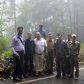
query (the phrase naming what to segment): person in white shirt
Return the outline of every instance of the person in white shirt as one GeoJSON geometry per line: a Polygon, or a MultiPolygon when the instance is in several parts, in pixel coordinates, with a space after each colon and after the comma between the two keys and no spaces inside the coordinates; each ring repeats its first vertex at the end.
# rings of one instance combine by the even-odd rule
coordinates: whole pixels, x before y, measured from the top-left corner
{"type": "Polygon", "coordinates": [[[36,32],[36,38],[34,39],[35,45],[35,52],[34,61],[34,65],[37,77],[39,74],[43,75],[43,73],[45,66],[44,67],[45,64],[44,63],[46,54],[46,50],[47,44],[45,39],[41,37],[41,36],[40,32],[36,32]]]}
{"type": "Polygon", "coordinates": [[[13,79],[15,81],[19,80],[17,79],[22,80],[22,76],[26,77],[25,76],[24,67],[24,59],[25,53],[24,42],[24,38],[22,37],[23,31],[23,26],[22,28],[21,26],[17,28],[17,35],[14,36],[12,40],[11,46],[13,53],[14,66],[13,79]]]}

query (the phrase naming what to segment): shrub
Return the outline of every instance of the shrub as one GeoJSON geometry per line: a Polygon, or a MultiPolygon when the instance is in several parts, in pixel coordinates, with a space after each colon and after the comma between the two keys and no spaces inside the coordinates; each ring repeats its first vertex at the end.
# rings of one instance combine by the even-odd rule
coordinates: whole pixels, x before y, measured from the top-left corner
{"type": "Polygon", "coordinates": [[[8,37],[5,37],[1,36],[0,39],[0,51],[1,53],[7,50],[8,50],[8,49],[10,45],[9,46],[10,42],[8,37]]]}
{"type": "Polygon", "coordinates": [[[6,51],[4,51],[1,56],[1,58],[11,57],[12,55],[12,51],[10,50],[6,51]]]}

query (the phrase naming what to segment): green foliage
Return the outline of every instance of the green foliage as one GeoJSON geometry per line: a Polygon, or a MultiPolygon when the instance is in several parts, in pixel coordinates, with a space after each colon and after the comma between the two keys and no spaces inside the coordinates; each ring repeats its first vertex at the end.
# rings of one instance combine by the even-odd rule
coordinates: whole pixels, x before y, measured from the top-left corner
{"type": "Polygon", "coordinates": [[[84,57],[84,43],[81,43],[80,55],[83,55],[84,57]]]}
{"type": "Polygon", "coordinates": [[[10,50],[6,51],[4,51],[1,56],[1,58],[11,57],[12,55],[12,51],[10,50]]]}
{"type": "Polygon", "coordinates": [[[83,65],[84,63],[84,43],[81,43],[80,54],[79,59],[80,57],[79,61],[80,59],[80,65],[83,65]]]}
{"type": "Polygon", "coordinates": [[[9,44],[10,42],[8,37],[5,37],[1,36],[0,39],[0,52],[1,54],[4,50],[5,51],[9,49],[9,44]]]}

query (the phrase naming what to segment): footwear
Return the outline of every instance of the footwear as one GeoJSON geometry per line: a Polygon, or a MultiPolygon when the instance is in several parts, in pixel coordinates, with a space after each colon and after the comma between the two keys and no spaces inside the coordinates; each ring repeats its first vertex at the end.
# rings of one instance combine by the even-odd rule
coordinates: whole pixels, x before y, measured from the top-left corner
{"type": "Polygon", "coordinates": [[[55,77],[59,79],[61,76],[57,75],[55,77]]]}
{"type": "Polygon", "coordinates": [[[73,78],[73,75],[70,75],[69,78],[73,78]]]}
{"type": "Polygon", "coordinates": [[[28,78],[28,75],[25,75],[24,78],[28,78]]]}
{"type": "Polygon", "coordinates": [[[21,81],[17,78],[13,78],[13,81],[21,81]]]}
{"type": "Polygon", "coordinates": [[[37,73],[34,75],[37,77],[39,77],[39,74],[37,73]]]}
{"type": "Polygon", "coordinates": [[[78,77],[73,78],[76,80],[78,80],[78,77]]]}
{"type": "Polygon", "coordinates": [[[41,73],[41,76],[45,76],[45,74],[43,73],[41,73]]]}
{"type": "Polygon", "coordinates": [[[62,79],[66,79],[66,76],[63,76],[62,79]]]}

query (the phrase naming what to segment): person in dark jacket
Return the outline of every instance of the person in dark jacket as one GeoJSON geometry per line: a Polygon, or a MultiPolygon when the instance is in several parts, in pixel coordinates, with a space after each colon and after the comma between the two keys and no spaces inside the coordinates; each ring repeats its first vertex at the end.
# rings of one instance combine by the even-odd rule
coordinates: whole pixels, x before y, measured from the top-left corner
{"type": "Polygon", "coordinates": [[[71,35],[69,33],[67,36],[68,39],[66,41],[69,51],[69,54],[66,58],[66,76],[69,77],[70,75],[71,66],[70,65],[70,49],[71,39],[71,35]]]}
{"type": "Polygon", "coordinates": [[[33,74],[33,68],[34,70],[33,61],[33,56],[35,49],[34,41],[33,41],[32,37],[32,33],[30,32],[28,32],[28,39],[26,39],[25,44],[25,54],[26,52],[25,59],[25,73],[30,76],[34,75],[33,74]]]}
{"type": "Polygon", "coordinates": [[[61,72],[62,74],[62,78],[65,79],[66,77],[66,69],[65,71],[66,67],[65,64],[66,66],[66,57],[68,54],[68,48],[66,42],[62,40],[62,35],[60,35],[59,34],[58,39],[54,45],[54,51],[56,58],[56,67],[57,73],[56,77],[59,78],[61,77],[61,72]]]}

